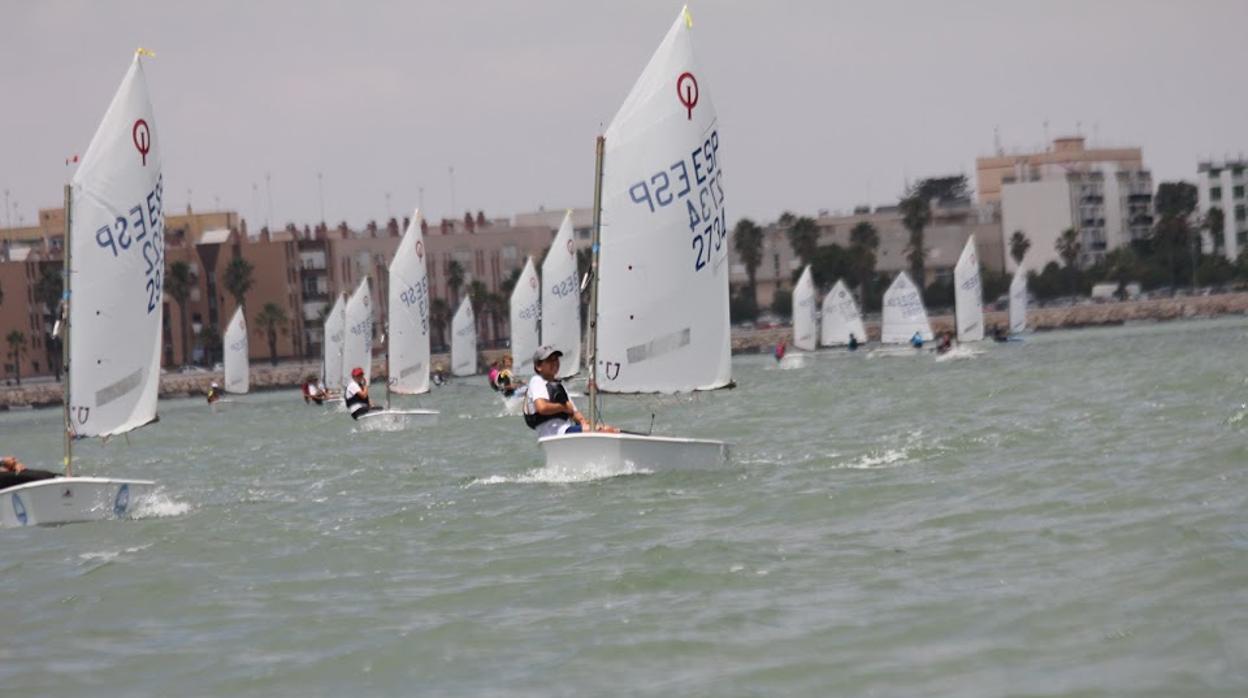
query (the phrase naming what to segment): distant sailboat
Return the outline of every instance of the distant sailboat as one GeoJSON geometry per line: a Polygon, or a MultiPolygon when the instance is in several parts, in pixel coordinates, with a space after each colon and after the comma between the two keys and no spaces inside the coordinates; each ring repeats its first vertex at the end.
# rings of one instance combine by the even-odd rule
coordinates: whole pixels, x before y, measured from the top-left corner
{"type": "MultiPolygon", "coordinates": [[[[571,210],[565,216],[542,265],[541,322],[541,341],[562,351],[560,378],[566,378],[578,372],[581,364],[581,298],[571,210]]],[[[532,356],[514,352],[516,361],[530,363],[532,356]]]]}
{"type": "MultiPolygon", "coordinates": [[[[693,22],[686,8],[681,12],[597,144],[588,355],[590,372],[588,422],[598,424],[597,392],[668,393],[721,388],[731,385],[727,226],[720,163],[720,135],[707,83],[695,62],[690,37],[693,22]]],[[[576,469],[588,466],[615,469],[715,468],[727,460],[727,444],[718,441],[619,433],[567,433],[539,439],[548,467],[576,469]]]]}
{"type": "Polygon", "coordinates": [[[323,338],[324,354],[322,368],[322,383],[327,391],[339,395],[344,388],[343,351],[345,340],[345,295],[339,294],[323,323],[323,338]]]}
{"type": "Polygon", "coordinates": [[[884,295],[883,302],[881,337],[881,344],[908,344],[916,331],[925,342],[934,339],[924,304],[918,289],[904,271],[898,274],[884,295]]]}
{"type": "Polygon", "coordinates": [[[958,342],[975,342],[984,339],[984,323],[981,276],[973,235],[967,241],[954,270],[955,298],[955,317],[958,342]]]}
{"type": "Polygon", "coordinates": [[[385,408],[360,415],[358,422],[361,430],[394,431],[435,422],[439,413],[433,410],[421,409],[400,409],[392,407],[392,394],[415,395],[427,393],[430,389],[430,320],[427,272],[420,214],[417,210],[412,217],[389,267],[386,333],[386,372],[387,376],[385,408]]]}
{"type": "Polygon", "coordinates": [[[477,347],[477,335],[475,317],[469,296],[464,296],[452,320],[452,332],[451,371],[454,376],[470,376],[478,374],[477,347]]]}
{"type": "Polygon", "coordinates": [[[822,322],[820,343],[824,346],[843,346],[849,344],[851,333],[858,343],[866,343],[867,336],[857,304],[842,280],[838,280],[831,290],[824,298],[822,308],[822,322]]]}
{"type": "Polygon", "coordinates": [[[1027,326],[1028,289],[1027,276],[1021,265],[1016,271],[1012,279],[1009,290],[1009,313],[1010,335],[1019,334],[1025,331],[1027,326]]]}
{"type": "Polygon", "coordinates": [[[510,299],[511,350],[517,369],[523,366],[531,369],[531,357],[540,344],[541,315],[542,307],[540,295],[541,285],[531,256],[526,262],[513,290],[510,299]]]}
{"type": "Polygon", "coordinates": [[[345,309],[345,325],[341,382],[344,387],[352,380],[351,372],[357,367],[363,369],[365,379],[371,383],[371,376],[374,318],[370,278],[364,277],[348,300],[345,309]]]}
{"type": "Polygon", "coordinates": [[[246,321],[243,308],[240,304],[229,322],[224,338],[224,388],[227,393],[244,394],[249,391],[249,348],[246,321]]]}
{"type": "Polygon", "coordinates": [[[818,312],[816,298],[816,292],[811,271],[811,267],[807,264],[793,290],[792,301],[793,346],[803,351],[814,351],[816,347],[818,322],[818,312]]]}
{"type": "Polygon", "coordinates": [[[161,149],[144,75],[140,49],[127,72],[66,191],[65,302],[62,308],[63,347],[68,357],[64,404],[64,477],[31,482],[0,490],[0,526],[7,527],[90,521],[125,517],[137,502],[156,488],[153,481],[73,476],[73,439],[118,436],[157,421],[163,317],[164,223],[161,149]]]}

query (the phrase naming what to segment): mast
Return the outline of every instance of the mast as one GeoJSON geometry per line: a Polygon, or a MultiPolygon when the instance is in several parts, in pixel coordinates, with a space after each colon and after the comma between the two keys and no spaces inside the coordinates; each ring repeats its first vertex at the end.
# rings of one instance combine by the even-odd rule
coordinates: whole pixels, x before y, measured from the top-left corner
{"type": "Polygon", "coordinates": [[[590,302],[588,323],[587,358],[589,369],[588,389],[589,393],[589,415],[588,420],[592,429],[598,426],[598,414],[597,403],[598,387],[596,382],[597,362],[598,280],[600,248],[602,188],[604,163],[605,137],[599,134],[596,143],[596,156],[591,249],[590,290],[590,302]]]}
{"type": "Polygon", "coordinates": [[[64,446],[63,463],[66,477],[72,476],[72,428],[70,404],[70,324],[69,301],[70,297],[72,244],[71,243],[72,219],[72,184],[66,184],[64,192],[65,200],[65,220],[63,290],[61,310],[62,334],[61,350],[64,380],[63,394],[64,446]]]}
{"type": "MultiPolygon", "coordinates": [[[[391,382],[392,378],[391,367],[391,344],[394,338],[390,332],[389,324],[390,324],[388,317],[387,319],[385,334],[386,338],[386,373],[387,377],[386,384],[386,397],[385,408],[388,412],[391,408],[391,382]]],[[[387,316],[389,312],[389,307],[387,307],[387,316]]]]}

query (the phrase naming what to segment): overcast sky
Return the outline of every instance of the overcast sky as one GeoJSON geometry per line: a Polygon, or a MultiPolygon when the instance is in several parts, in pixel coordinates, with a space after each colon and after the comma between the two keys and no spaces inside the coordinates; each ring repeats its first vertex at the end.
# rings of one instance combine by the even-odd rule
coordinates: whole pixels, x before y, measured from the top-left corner
{"type": "MultiPolygon", "coordinates": [[[[29,225],[39,208],[59,205],[67,155],[83,152],[137,45],[157,51],[147,73],[164,150],[167,210],[233,208],[257,228],[268,215],[266,174],[271,178],[272,222],[314,223],[321,218],[316,173],[323,172],[325,218],[358,225],[390,214],[401,217],[417,204],[423,186],[425,214],[432,218],[482,209],[491,216],[590,204],[594,137],[614,112],[680,9],[680,0],[549,0],[345,2],[93,2],[0,0],[0,183],[29,225]],[[455,211],[451,210],[450,166],[454,166],[455,211]]],[[[1243,0],[893,1],[702,0],[691,3],[700,76],[718,111],[730,215],[770,220],[786,209],[804,212],[894,202],[908,178],[949,173],[974,174],[974,158],[994,149],[994,128],[1006,149],[1037,148],[1049,136],[1081,132],[1103,145],[1140,145],[1156,179],[1193,178],[1198,159],[1248,153],[1248,3],[1243,0]]]]}

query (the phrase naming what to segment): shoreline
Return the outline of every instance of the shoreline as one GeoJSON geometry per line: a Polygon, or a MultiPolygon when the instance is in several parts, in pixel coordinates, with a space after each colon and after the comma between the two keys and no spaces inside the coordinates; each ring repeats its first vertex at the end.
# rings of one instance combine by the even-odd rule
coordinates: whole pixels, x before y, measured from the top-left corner
{"type": "MultiPolygon", "coordinates": [[[[1216,295],[1101,303],[1091,302],[1067,307],[1037,308],[1028,310],[1028,328],[1037,332],[1121,325],[1133,321],[1161,322],[1190,319],[1201,319],[1248,314],[1248,292],[1216,295]]],[[[274,366],[263,360],[253,362],[251,368],[251,392],[258,392],[299,388],[307,374],[319,374],[321,363],[287,361],[274,366]]],[[[61,382],[42,381],[34,384],[0,387],[0,411],[55,407],[61,406],[61,382]]],[[[224,381],[220,373],[206,371],[190,373],[170,372],[161,375],[160,398],[202,397],[213,380],[224,381]]],[[[732,328],[732,354],[752,354],[768,351],[779,341],[792,341],[791,325],[765,329],[732,328]]],[[[951,314],[930,316],[933,332],[952,330],[954,320],[951,314]]],[[[1008,324],[1008,314],[1004,311],[985,311],[985,326],[1008,324]]],[[[878,320],[865,321],[869,341],[878,341],[880,333],[878,320]]],[[[373,376],[385,376],[385,357],[374,357],[373,376]]],[[[501,357],[507,349],[491,349],[480,352],[487,362],[501,357]]],[[[430,362],[449,366],[449,354],[434,354],[430,362]]]]}

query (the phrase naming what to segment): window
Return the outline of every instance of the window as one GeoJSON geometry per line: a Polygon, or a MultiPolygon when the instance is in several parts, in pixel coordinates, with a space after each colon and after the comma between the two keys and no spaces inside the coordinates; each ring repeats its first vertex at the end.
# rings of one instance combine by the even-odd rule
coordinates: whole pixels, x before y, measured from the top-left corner
{"type": "Polygon", "coordinates": [[[1211,201],[1221,201],[1222,193],[1221,187],[1212,187],[1210,190],[1210,197],[1211,201]]]}
{"type": "Polygon", "coordinates": [[[1233,199],[1243,199],[1245,194],[1245,185],[1237,185],[1233,187],[1233,199]]]}
{"type": "Polygon", "coordinates": [[[1235,220],[1242,222],[1248,219],[1248,208],[1244,205],[1237,205],[1235,208],[1235,220]]]}
{"type": "Polygon", "coordinates": [[[1209,179],[1214,180],[1219,178],[1221,173],[1221,169],[1217,168],[1209,168],[1208,173],[1209,179]]]}
{"type": "Polygon", "coordinates": [[[1244,165],[1236,165],[1231,168],[1233,176],[1238,177],[1243,175],[1245,169],[1244,165]]]}

